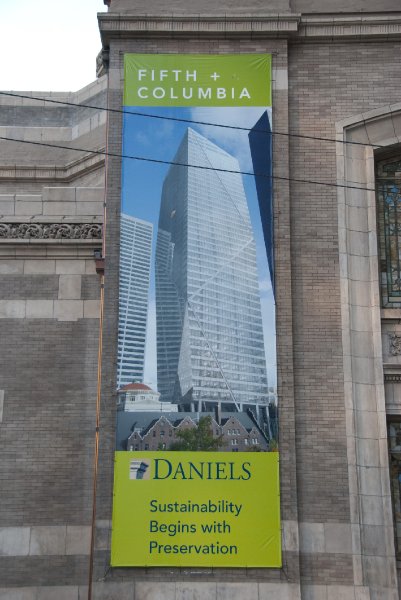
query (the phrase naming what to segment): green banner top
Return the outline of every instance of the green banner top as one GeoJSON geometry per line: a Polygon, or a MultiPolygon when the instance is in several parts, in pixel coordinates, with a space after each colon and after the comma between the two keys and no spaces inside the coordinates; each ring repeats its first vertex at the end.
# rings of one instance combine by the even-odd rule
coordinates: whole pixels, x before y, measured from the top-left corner
{"type": "Polygon", "coordinates": [[[124,92],[124,106],[205,106],[214,107],[271,106],[271,55],[263,54],[219,55],[144,54],[126,54],[124,66],[125,75],[124,92]]]}

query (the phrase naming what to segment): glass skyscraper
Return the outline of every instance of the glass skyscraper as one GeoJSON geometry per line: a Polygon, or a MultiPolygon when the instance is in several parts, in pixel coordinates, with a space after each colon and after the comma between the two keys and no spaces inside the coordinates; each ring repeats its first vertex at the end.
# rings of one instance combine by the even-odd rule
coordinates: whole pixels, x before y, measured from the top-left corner
{"type": "Polygon", "coordinates": [[[211,170],[171,165],[163,185],[156,248],[156,299],[158,387],[162,400],[178,402],[181,409],[202,411],[209,410],[219,404],[225,410],[243,410],[267,401],[267,379],[255,243],[249,212],[241,175],[217,170],[239,171],[239,163],[234,157],[198,133],[189,128],[184,136],[173,162],[203,166],[211,170]]]}
{"type": "Polygon", "coordinates": [[[152,224],[122,213],[121,218],[120,266],[118,350],[118,388],[131,382],[143,382],[149,292],[153,225],[152,224]]]}

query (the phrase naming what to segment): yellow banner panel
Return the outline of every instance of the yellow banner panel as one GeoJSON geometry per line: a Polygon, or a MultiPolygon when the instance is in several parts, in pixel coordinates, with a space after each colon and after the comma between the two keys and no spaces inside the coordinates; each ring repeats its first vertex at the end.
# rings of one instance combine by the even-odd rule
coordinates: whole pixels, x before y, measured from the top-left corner
{"type": "Polygon", "coordinates": [[[120,451],[115,453],[115,469],[111,566],[178,566],[229,567],[281,567],[281,547],[279,503],[279,454],[275,452],[247,452],[231,453],[209,452],[130,452],[120,451]]]}

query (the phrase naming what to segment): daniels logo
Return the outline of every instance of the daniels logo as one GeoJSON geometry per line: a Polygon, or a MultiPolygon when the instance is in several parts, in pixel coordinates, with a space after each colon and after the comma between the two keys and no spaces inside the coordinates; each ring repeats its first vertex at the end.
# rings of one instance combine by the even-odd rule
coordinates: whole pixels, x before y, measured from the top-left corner
{"type": "Polygon", "coordinates": [[[137,480],[141,479],[146,480],[180,479],[187,480],[201,479],[208,480],[248,480],[252,477],[251,466],[251,462],[244,462],[239,464],[229,461],[202,461],[196,462],[188,461],[175,463],[167,459],[161,458],[152,459],[146,458],[138,458],[130,461],[129,466],[129,480],[137,480]],[[153,466],[151,468],[151,462],[153,462],[153,466]]]}
{"type": "Polygon", "coordinates": [[[193,462],[191,461],[174,463],[167,459],[162,458],[154,460],[154,472],[153,479],[174,479],[191,480],[195,479],[212,480],[248,480],[252,477],[251,466],[250,462],[237,463],[230,461],[201,461],[193,462]]]}
{"type": "Polygon", "coordinates": [[[150,459],[136,459],[130,461],[129,476],[129,480],[137,480],[142,479],[146,480],[150,479],[150,471],[151,473],[150,464],[150,459]]]}

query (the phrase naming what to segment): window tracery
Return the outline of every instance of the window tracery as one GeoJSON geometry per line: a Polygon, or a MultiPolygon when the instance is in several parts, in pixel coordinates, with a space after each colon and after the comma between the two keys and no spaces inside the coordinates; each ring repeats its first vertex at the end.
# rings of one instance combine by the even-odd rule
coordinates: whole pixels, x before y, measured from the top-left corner
{"type": "Polygon", "coordinates": [[[380,274],[382,305],[386,308],[401,308],[401,153],[396,156],[378,161],[376,165],[377,198],[378,208],[378,230],[380,261],[380,274]]]}

